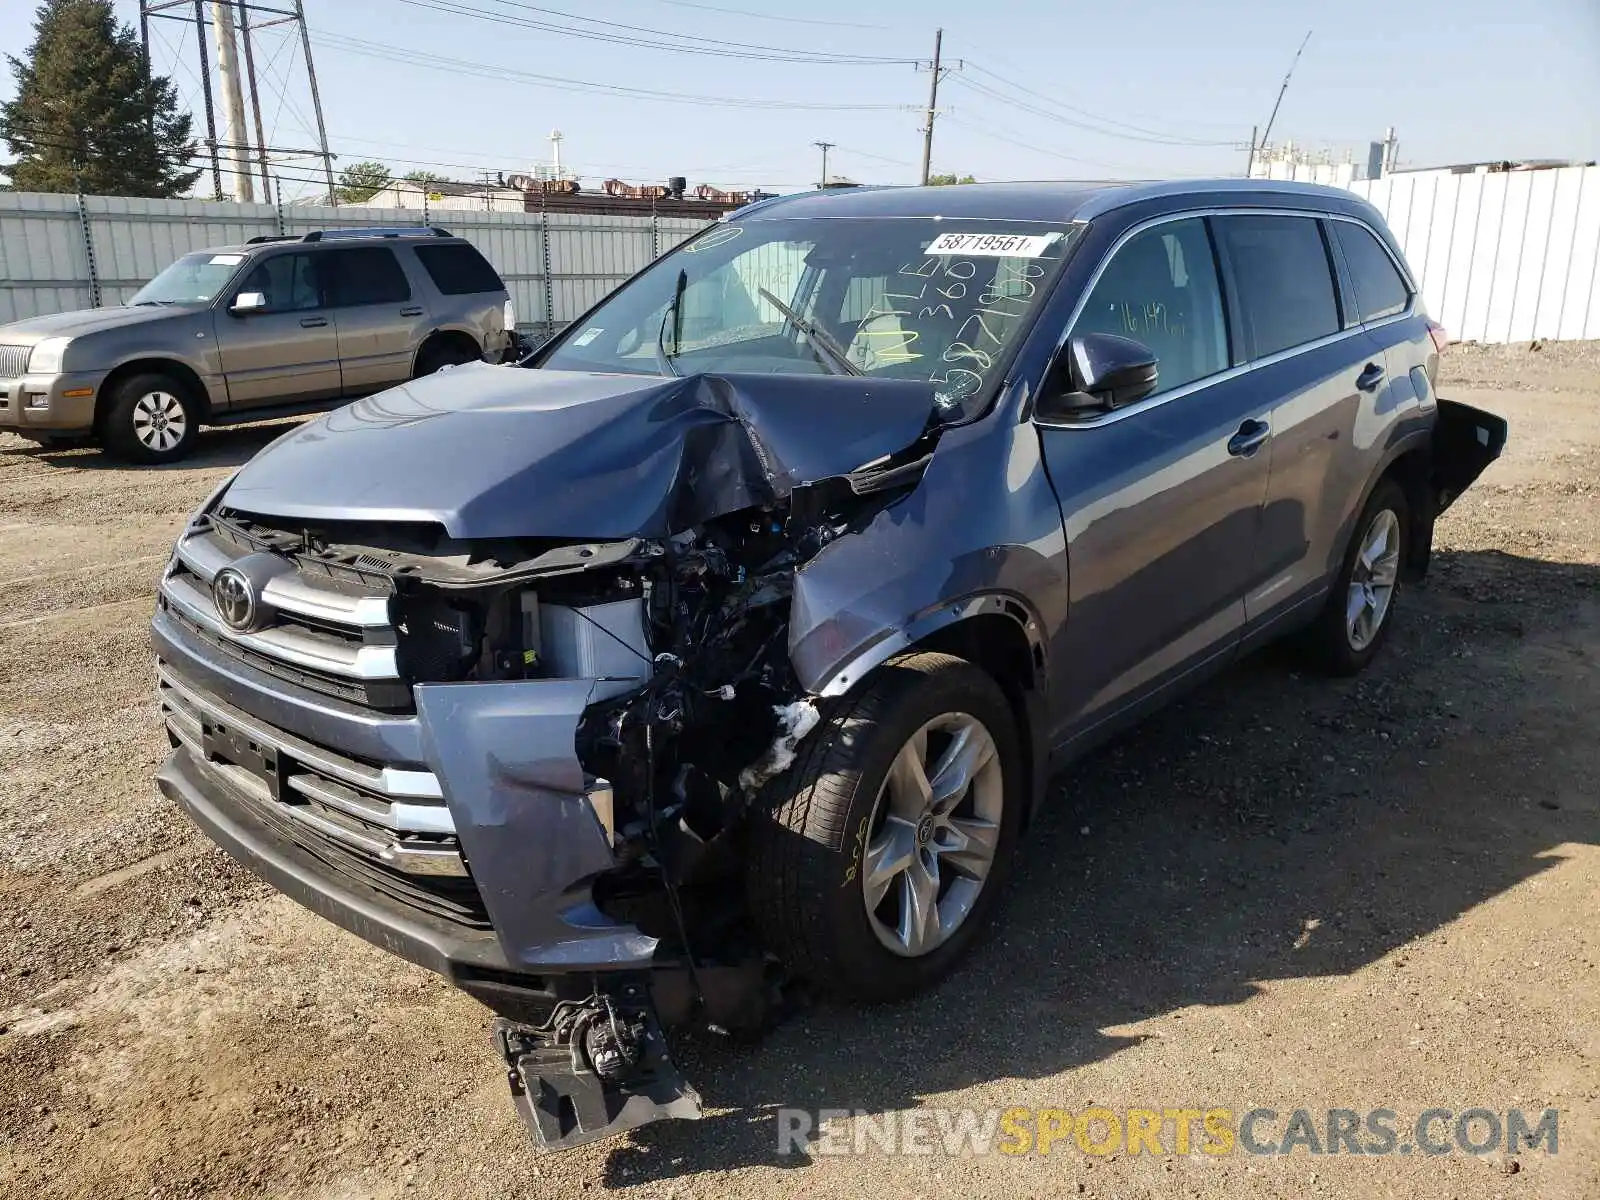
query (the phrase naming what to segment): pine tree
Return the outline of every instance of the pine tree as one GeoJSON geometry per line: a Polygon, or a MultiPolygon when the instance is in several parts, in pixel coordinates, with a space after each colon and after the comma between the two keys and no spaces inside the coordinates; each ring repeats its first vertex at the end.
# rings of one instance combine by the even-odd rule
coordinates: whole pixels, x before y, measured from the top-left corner
{"type": "Polygon", "coordinates": [[[190,115],[179,110],[175,88],[167,77],[151,77],[135,30],[116,21],[110,0],[45,0],[36,12],[34,40],[24,61],[7,55],[16,85],[16,98],[0,105],[0,138],[6,139],[17,161],[8,170],[16,190],[156,197],[185,194],[201,173],[187,166],[195,156],[190,115]]]}

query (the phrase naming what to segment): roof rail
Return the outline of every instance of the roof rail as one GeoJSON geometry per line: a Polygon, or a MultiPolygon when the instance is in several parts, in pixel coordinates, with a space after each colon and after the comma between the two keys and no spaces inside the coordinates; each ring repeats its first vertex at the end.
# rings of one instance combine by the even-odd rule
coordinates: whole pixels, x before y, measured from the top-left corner
{"type": "Polygon", "coordinates": [[[301,240],[300,235],[257,235],[246,240],[245,245],[252,245],[301,240]]]}
{"type": "Polygon", "coordinates": [[[338,239],[416,237],[453,237],[450,232],[440,227],[400,227],[374,226],[370,227],[311,231],[298,240],[305,242],[315,242],[338,239]]]}

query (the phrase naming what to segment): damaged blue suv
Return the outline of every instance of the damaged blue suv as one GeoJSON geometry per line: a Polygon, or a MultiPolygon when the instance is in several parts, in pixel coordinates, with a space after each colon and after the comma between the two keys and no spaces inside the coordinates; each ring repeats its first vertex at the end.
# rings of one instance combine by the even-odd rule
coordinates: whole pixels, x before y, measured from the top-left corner
{"type": "Polygon", "coordinates": [[[1375,209],[1347,192],[1276,182],[856,190],[772,200],[723,220],[633,278],[520,368],[469,363],[377,394],[289,432],[218,490],[188,522],[162,580],[153,630],[161,701],[173,747],[159,786],[239,861],[309,907],[381,947],[440,972],[492,1008],[514,1098],[539,1145],[558,1148],[699,1108],[662,1035],[669,1025],[759,1028],[790,978],[855,1002],[893,1001],[931,985],[960,961],[992,913],[1052,770],[1262,643],[1292,634],[1327,672],[1359,671],[1381,649],[1402,587],[1426,571],[1434,519],[1502,450],[1505,422],[1435,395],[1442,332],[1424,313],[1413,277],[1375,209]]]}

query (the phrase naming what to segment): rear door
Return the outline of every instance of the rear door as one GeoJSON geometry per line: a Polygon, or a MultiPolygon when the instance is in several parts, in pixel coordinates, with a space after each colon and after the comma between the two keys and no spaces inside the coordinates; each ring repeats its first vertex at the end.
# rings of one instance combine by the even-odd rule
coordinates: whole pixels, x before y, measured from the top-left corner
{"type": "Polygon", "coordinates": [[[1366,485],[1370,461],[1358,446],[1374,429],[1364,418],[1385,385],[1383,347],[1342,310],[1331,245],[1318,215],[1250,214],[1216,217],[1217,238],[1238,295],[1242,329],[1258,390],[1273,398],[1270,482],[1257,545],[1257,584],[1244,598],[1251,624],[1315,601],[1342,552],[1346,517],[1366,485]]]}
{"type": "Polygon", "coordinates": [[[332,314],[326,306],[315,253],[289,252],[264,256],[229,293],[214,320],[221,364],[232,409],[335,398],[340,394],[341,380],[336,332],[332,314]],[[266,297],[266,307],[248,311],[237,310],[232,306],[240,294],[254,292],[266,297]]]}
{"type": "Polygon", "coordinates": [[[1398,397],[1414,396],[1422,404],[1431,404],[1434,395],[1428,367],[1437,352],[1408,275],[1381,239],[1365,225],[1350,219],[1328,219],[1327,227],[1343,261],[1350,307],[1384,352],[1384,364],[1391,389],[1398,389],[1398,397]]]}
{"type": "Polygon", "coordinates": [[[426,311],[422,298],[414,296],[412,286],[393,249],[386,246],[360,246],[320,251],[319,260],[336,318],[344,395],[353,397],[368,394],[410,379],[415,353],[425,331],[426,311]]]}

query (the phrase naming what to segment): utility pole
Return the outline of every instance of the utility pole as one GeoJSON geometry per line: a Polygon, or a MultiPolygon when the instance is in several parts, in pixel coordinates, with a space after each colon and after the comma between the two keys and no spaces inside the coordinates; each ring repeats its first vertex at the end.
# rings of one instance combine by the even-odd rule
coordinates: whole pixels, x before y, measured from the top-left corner
{"type": "Polygon", "coordinates": [[[333,157],[329,150],[324,118],[312,56],[310,40],[304,16],[302,0],[294,0],[294,14],[301,34],[303,51],[319,138],[320,151],[324,162],[330,206],[338,206],[332,167],[333,157]]]}
{"type": "Polygon", "coordinates": [[[1252,175],[1254,162],[1256,157],[1258,141],[1257,140],[1258,126],[1252,126],[1252,129],[1245,178],[1249,179],[1252,175]]]}
{"type": "Polygon", "coordinates": [[[1383,143],[1382,171],[1385,176],[1390,174],[1396,169],[1397,161],[1398,141],[1394,127],[1387,127],[1383,143]]]}
{"type": "Polygon", "coordinates": [[[241,81],[233,16],[234,0],[213,0],[212,15],[218,60],[218,73],[224,109],[224,144],[232,167],[232,188],[234,199],[242,204],[254,201],[253,168],[250,160],[241,81]]]}
{"type": "Polygon", "coordinates": [[[253,51],[249,12],[250,6],[247,0],[238,0],[239,16],[238,26],[243,50],[260,169],[263,187],[263,201],[271,203],[272,186],[253,51]]]}
{"type": "Polygon", "coordinates": [[[937,98],[941,72],[942,28],[936,30],[934,53],[931,64],[931,74],[929,101],[926,111],[926,122],[923,130],[924,140],[920,178],[920,184],[926,186],[929,180],[934,126],[937,108],[937,98]]]}
{"type": "Polygon", "coordinates": [[[828,151],[837,144],[824,141],[817,141],[812,144],[821,150],[821,175],[818,185],[818,189],[826,189],[828,177],[827,170],[827,161],[828,151]]]}
{"type": "Polygon", "coordinates": [[[210,70],[205,35],[204,0],[194,0],[195,17],[203,99],[214,188],[214,198],[220,201],[223,197],[223,193],[210,70]]]}
{"type": "Polygon", "coordinates": [[[952,69],[960,69],[964,64],[964,60],[958,60],[954,68],[943,66],[941,57],[942,45],[942,29],[936,29],[934,52],[929,68],[931,75],[929,99],[926,111],[926,122],[922,130],[924,137],[920,181],[921,185],[927,185],[930,173],[934,125],[937,112],[938,87],[942,77],[952,69]]]}

